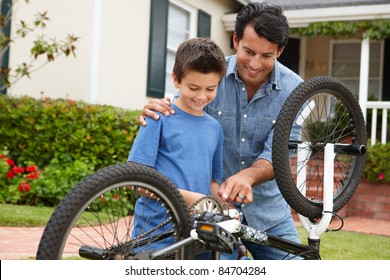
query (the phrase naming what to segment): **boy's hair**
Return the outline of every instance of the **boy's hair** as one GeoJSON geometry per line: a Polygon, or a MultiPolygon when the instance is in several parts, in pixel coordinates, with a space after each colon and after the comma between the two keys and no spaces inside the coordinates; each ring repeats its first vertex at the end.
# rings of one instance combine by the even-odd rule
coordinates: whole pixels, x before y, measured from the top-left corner
{"type": "Polygon", "coordinates": [[[289,25],[287,19],[283,13],[283,9],[279,6],[270,4],[266,2],[251,2],[240,10],[236,17],[235,30],[238,40],[242,39],[245,27],[249,24],[252,25],[257,35],[263,37],[272,43],[277,44],[279,49],[287,45],[289,25]]]}
{"type": "Polygon", "coordinates": [[[194,71],[206,74],[211,73],[218,73],[221,79],[225,75],[227,66],[224,54],[218,45],[208,38],[193,38],[185,41],[178,47],[175,59],[175,64],[173,70],[178,82],[180,83],[185,74],[189,71],[194,71]]]}

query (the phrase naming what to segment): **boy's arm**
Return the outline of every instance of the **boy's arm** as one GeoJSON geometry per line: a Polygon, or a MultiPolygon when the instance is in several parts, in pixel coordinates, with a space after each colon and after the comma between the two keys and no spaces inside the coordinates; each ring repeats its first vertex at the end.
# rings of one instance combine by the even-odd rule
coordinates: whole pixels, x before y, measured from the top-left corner
{"type": "MultiPolygon", "coordinates": [[[[199,193],[181,189],[179,187],[178,191],[179,190],[183,197],[186,204],[190,205],[206,195],[204,194],[199,193]]],[[[222,205],[227,203],[221,199],[218,195],[219,185],[214,179],[211,183],[210,188],[210,192],[211,196],[215,199],[222,205]]],[[[234,208],[234,206],[230,204],[228,208],[234,208]]]]}
{"type": "Polygon", "coordinates": [[[178,189],[182,195],[183,197],[185,202],[188,206],[195,202],[199,199],[205,196],[205,195],[200,193],[188,191],[189,190],[178,189]]]}

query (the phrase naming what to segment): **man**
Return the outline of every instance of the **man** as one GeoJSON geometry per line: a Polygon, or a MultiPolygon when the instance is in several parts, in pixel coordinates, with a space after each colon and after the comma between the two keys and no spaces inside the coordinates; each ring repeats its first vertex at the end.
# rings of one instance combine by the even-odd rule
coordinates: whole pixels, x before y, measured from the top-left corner
{"type": "MultiPolygon", "coordinates": [[[[237,14],[233,41],[236,54],[227,58],[227,73],[219,85],[217,97],[204,110],[220,122],[224,133],[223,159],[224,177],[220,182],[219,194],[226,202],[234,202],[241,210],[243,214],[243,223],[266,232],[299,243],[299,238],[291,215],[290,208],[281,195],[275,180],[272,164],[272,149],[273,127],[282,106],[287,97],[302,81],[300,77],[277,61],[288,41],[288,23],[281,7],[265,3],[255,2],[247,5],[237,14]]],[[[274,248],[267,247],[242,241],[255,259],[280,259],[289,258],[285,253],[274,248]]],[[[157,111],[165,115],[173,114],[168,98],[161,100],[151,100],[145,107],[142,114],[155,118],[159,115],[152,111],[157,111]]],[[[145,126],[145,119],[141,116],[141,123],[145,126]]]]}

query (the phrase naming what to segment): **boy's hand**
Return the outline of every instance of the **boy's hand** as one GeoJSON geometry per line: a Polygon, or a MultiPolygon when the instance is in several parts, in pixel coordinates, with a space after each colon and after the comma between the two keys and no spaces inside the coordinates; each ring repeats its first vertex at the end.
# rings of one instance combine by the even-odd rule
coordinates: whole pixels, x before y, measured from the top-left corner
{"type": "Polygon", "coordinates": [[[160,116],[155,112],[158,112],[166,116],[170,115],[175,113],[173,109],[170,106],[170,99],[171,98],[167,97],[163,99],[152,99],[148,101],[144,107],[140,116],[139,119],[142,126],[146,126],[147,124],[145,117],[146,116],[157,120],[160,116]]]}

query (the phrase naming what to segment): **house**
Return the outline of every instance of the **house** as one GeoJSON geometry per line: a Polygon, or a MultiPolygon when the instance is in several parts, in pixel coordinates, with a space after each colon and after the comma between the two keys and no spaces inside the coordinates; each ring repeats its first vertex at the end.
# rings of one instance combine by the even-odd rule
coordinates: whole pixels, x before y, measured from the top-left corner
{"type": "MultiPolygon", "coordinates": [[[[8,94],[21,95],[28,95],[39,98],[43,96],[57,98],[67,98],[134,109],[139,109],[143,107],[148,98],[171,96],[175,91],[170,77],[175,51],[179,43],[188,37],[209,36],[219,44],[227,56],[234,53],[231,42],[236,12],[244,5],[254,0],[114,0],[110,1],[98,0],[81,1],[73,0],[59,0],[55,1],[35,0],[27,4],[20,0],[12,20],[11,35],[14,39],[7,62],[11,69],[30,58],[29,48],[32,46],[33,36],[26,38],[17,38],[15,31],[20,20],[31,21],[37,12],[47,11],[50,20],[45,34],[60,38],[69,33],[80,37],[76,58],[60,58],[32,74],[31,79],[25,78],[19,81],[8,90],[8,94]]],[[[299,33],[299,28],[308,28],[316,23],[330,23],[341,22],[341,26],[354,22],[370,22],[390,21],[390,0],[269,0],[269,2],[283,6],[291,28],[289,43],[280,60],[306,79],[314,76],[331,75],[345,82],[357,95],[364,113],[369,109],[376,115],[378,110],[383,110],[381,141],[387,142],[387,113],[390,97],[390,79],[386,78],[390,75],[390,38],[371,39],[364,36],[364,27],[348,37],[343,36],[316,34],[308,36],[304,33],[299,33]],[[366,102],[370,98],[378,102],[366,102]]],[[[373,130],[376,134],[376,117],[373,130]]]]}

